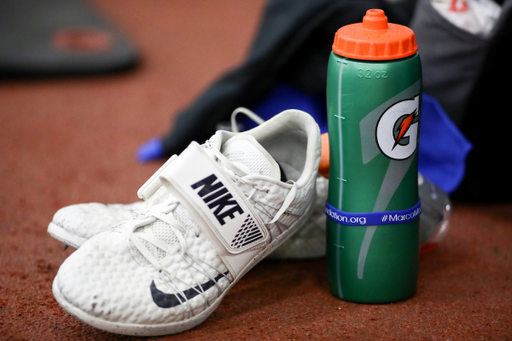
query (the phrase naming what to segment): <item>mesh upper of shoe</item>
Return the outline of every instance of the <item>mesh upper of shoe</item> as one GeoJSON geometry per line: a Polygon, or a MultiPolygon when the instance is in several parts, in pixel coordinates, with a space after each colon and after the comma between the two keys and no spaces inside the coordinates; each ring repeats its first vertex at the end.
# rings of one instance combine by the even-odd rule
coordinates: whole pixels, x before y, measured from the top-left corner
{"type": "Polygon", "coordinates": [[[73,237],[73,242],[69,241],[72,246],[79,247],[87,240],[104,231],[111,229],[124,220],[132,218],[145,211],[151,206],[166,199],[169,193],[161,187],[153,196],[149,202],[139,201],[128,204],[112,204],[92,203],[78,204],[72,205],[62,208],[56,212],[51,223],[56,225],[59,229],[51,231],[55,234],[59,234],[58,238],[66,242],[68,234],[73,237]]]}
{"type": "MultiPolygon", "coordinates": [[[[133,219],[124,221],[115,228],[98,234],[86,242],[62,264],[57,275],[54,285],[67,303],[92,316],[111,322],[151,325],[180,321],[202,311],[223,293],[233,279],[213,246],[182,205],[177,203],[170,194],[166,199],[153,206],[146,212],[133,219]],[[211,280],[215,283],[211,289],[204,291],[200,290],[196,296],[168,309],[159,308],[152,299],[150,285],[154,280],[154,286],[163,292],[181,294],[186,290],[211,280]],[[152,211],[166,212],[179,222],[180,229],[174,229],[166,222],[152,216],[152,211]]],[[[290,186],[259,178],[251,180],[251,187],[242,181],[238,187],[246,194],[263,221],[268,224],[279,210],[290,190],[290,186]]],[[[290,226],[300,220],[305,221],[304,214],[315,196],[315,168],[310,177],[298,188],[294,199],[276,222],[267,225],[273,241],[290,226]]],[[[247,172],[276,177],[276,165],[265,163],[266,155],[257,153],[246,142],[226,144],[226,153],[235,167],[247,172]]],[[[218,140],[222,138],[222,134],[211,139],[213,147],[221,149],[218,140]]],[[[318,164],[320,154],[318,150],[314,163],[318,164]]],[[[254,149],[261,151],[262,147],[258,145],[254,149]]],[[[247,140],[254,146],[252,137],[247,140]]],[[[231,174],[237,179],[236,170],[231,174]]]]}
{"type": "Polygon", "coordinates": [[[83,240],[84,241],[103,231],[104,231],[124,220],[132,217],[144,208],[144,204],[141,200],[130,204],[112,204],[92,203],[71,205],[60,209],[54,215],[52,222],[69,233],[83,240]]]}
{"type": "Polygon", "coordinates": [[[160,309],[154,304],[151,296],[150,285],[153,280],[160,291],[171,293],[180,292],[214,278],[218,273],[228,271],[205,236],[200,234],[198,238],[191,228],[185,236],[188,247],[188,253],[205,263],[194,262],[188,267],[179,252],[179,245],[175,242],[160,261],[166,271],[160,272],[149,265],[141,266],[139,256],[134,256],[134,248],[123,235],[132,227],[128,221],[115,230],[104,232],[94,237],[68,258],[62,265],[56,278],[57,284],[66,301],[90,315],[108,321],[139,324],[156,324],[181,320],[186,317],[195,315],[220,294],[230,284],[227,278],[221,278],[213,288],[183,304],[178,305],[172,309],[160,309]]]}

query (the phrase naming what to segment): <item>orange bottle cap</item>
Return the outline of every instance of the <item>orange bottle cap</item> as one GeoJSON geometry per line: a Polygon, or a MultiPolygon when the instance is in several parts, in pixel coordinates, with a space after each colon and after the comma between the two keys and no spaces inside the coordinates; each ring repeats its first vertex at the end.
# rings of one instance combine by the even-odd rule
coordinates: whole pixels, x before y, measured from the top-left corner
{"type": "Polygon", "coordinates": [[[339,29],[336,33],[333,45],[333,51],[337,54],[344,57],[363,60],[387,60],[398,59],[410,56],[417,52],[417,46],[414,32],[408,27],[401,25],[389,23],[382,9],[369,9],[363,19],[363,22],[344,26],[339,29]]]}

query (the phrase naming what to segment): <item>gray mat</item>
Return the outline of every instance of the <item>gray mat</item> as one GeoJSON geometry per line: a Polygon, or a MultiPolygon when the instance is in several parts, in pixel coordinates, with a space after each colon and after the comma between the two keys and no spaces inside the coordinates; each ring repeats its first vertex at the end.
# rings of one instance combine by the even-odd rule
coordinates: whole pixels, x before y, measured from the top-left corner
{"type": "Polygon", "coordinates": [[[101,16],[88,3],[81,0],[0,0],[0,75],[17,76],[50,76],[106,73],[128,69],[136,65],[138,57],[136,49],[123,33],[101,16]]]}

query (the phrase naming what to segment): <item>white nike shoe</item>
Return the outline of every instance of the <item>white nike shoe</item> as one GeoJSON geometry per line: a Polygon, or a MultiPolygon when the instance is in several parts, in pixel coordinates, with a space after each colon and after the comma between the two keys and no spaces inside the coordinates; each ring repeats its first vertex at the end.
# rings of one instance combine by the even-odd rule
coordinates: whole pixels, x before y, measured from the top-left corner
{"type": "MultiPolygon", "coordinates": [[[[168,191],[160,190],[145,201],[138,201],[128,204],[120,204],[86,203],[71,205],[58,209],[48,227],[48,233],[54,238],[71,247],[78,248],[86,241],[101,232],[112,229],[121,222],[145,212],[153,205],[167,198],[168,191]]],[[[304,259],[321,257],[325,256],[325,236],[326,232],[325,201],[327,200],[328,180],[318,175],[316,189],[317,197],[315,207],[310,218],[303,228],[291,237],[279,248],[272,253],[268,258],[279,259],[304,259]]],[[[231,118],[231,131],[238,132],[236,120],[237,114],[242,113],[248,116],[260,125],[265,121],[246,108],[236,108],[231,118]]],[[[282,179],[287,177],[284,167],[280,166],[282,179]]],[[[163,187],[160,182],[158,186],[163,187]]]]}
{"type": "Polygon", "coordinates": [[[219,131],[202,146],[194,142],[178,156],[174,156],[151,177],[139,190],[139,195],[150,203],[146,211],[90,238],[61,265],[53,284],[53,292],[60,305],[73,316],[94,327],[118,334],[149,336],[171,334],[190,329],[201,323],[214,311],[228,291],[243,275],[305,224],[315,207],[316,193],[315,187],[320,157],[320,134],[317,124],[309,115],[297,110],[287,110],[248,132],[240,133],[219,131]],[[286,172],[288,181],[282,182],[280,167],[286,172]],[[152,199],[155,194],[161,199],[152,199]]]}

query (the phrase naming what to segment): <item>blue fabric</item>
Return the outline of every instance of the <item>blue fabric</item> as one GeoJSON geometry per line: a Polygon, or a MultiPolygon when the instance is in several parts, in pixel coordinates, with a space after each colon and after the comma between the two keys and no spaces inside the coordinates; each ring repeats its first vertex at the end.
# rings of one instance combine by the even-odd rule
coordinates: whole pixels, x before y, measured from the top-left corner
{"type": "MultiPolygon", "coordinates": [[[[268,96],[266,99],[253,108],[249,108],[252,110],[259,116],[265,120],[269,119],[278,113],[288,109],[297,109],[308,113],[315,119],[319,126],[322,133],[327,132],[327,116],[325,96],[314,97],[304,92],[280,82],[268,96]]],[[[243,129],[247,130],[255,127],[257,125],[250,119],[241,117],[240,121],[243,125],[243,129]]]]}
{"type": "Polygon", "coordinates": [[[464,177],[466,166],[466,157],[472,147],[471,143],[469,142],[450,119],[436,99],[427,94],[423,94],[419,148],[419,169],[422,174],[446,192],[451,193],[457,189],[464,177]]]}
{"type": "Polygon", "coordinates": [[[138,150],[136,155],[137,161],[143,163],[151,161],[162,158],[164,154],[163,144],[161,138],[155,137],[141,145],[138,150]]]}
{"type": "MultiPolygon", "coordinates": [[[[433,97],[423,93],[422,110],[422,116],[420,130],[419,153],[419,172],[446,192],[451,193],[458,187],[464,177],[466,156],[471,149],[471,144],[462,134],[433,97]]],[[[265,120],[286,109],[298,109],[306,112],[313,116],[319,125],[322,133],[327,132],[327,118],[325,98],[315,97],[281,82],[266,99],[252,109],[257,114],[265,120]]],[[[245,130],[252,128],[257,124],[248,119],[241,121],[245,130]]]]}

